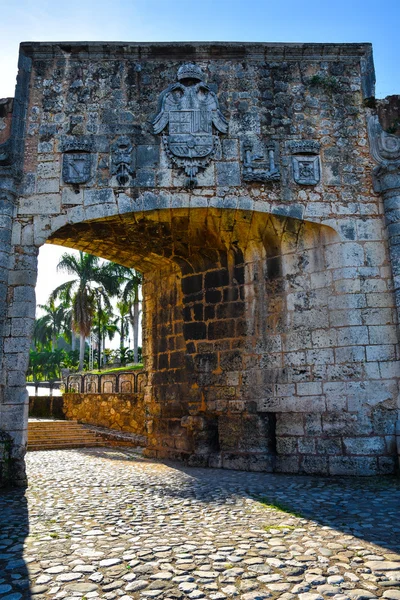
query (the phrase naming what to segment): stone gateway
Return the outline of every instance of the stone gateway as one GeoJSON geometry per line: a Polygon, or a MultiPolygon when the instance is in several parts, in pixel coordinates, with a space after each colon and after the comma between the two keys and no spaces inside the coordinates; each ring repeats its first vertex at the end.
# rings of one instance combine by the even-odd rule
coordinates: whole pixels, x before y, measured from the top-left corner
{"type": "Polygon", "coordinates": [[[144,425],[148,456],[183,459],[194,465],[277,472],[360,475],[391,474],[398,470],[399,404],[400,213],[400,141],[398,96],[380,102],[374,98],[374,71],[370,44],[110,43],[22,43],[15,99],[0,100],[0,349],[1,365],[0,428],[10,441],[11,461],[3,457],[3,473],[16,484],[24,484],[28,397],[24,382],[34,318],[38,248],[46,242],[83,250],[140,270],[144,276],[144,425]]]}

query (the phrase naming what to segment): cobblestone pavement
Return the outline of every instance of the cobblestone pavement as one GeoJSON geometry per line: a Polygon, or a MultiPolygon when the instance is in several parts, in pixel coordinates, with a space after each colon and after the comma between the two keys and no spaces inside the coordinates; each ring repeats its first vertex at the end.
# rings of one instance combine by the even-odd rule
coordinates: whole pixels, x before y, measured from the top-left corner
{"type": "Polygon", "coordinates": [[[178,464],[167,464],[144,460],[132,450],[109,448],[29,453],[27,457],[30,486],[27,492],[13,490],[0,493],[0,600],[18,600],[33,595],[37,598],[114,599],[211,599],[237,598],[243,600],[270,599],[295,600],[368,600],[380,596],[389,600],[400,600],[400,479],[335,479],[185,468],[178,464]]]}

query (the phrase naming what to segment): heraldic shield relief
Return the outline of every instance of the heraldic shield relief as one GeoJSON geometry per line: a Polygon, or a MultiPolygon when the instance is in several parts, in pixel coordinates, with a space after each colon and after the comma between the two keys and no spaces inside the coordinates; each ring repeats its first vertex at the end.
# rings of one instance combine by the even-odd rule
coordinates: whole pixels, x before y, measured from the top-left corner
{"type": "Polygon", "coordinates": [[[191,185],[195,184],[198,171],[205,168],[214,156],[218,145],[218,135],[213,135],[213,125],[220,133],[226,133],[228,128],[227,121],[220,111],[217,97],[204,82],[204,75],[200,67],[194,64],[184,64],[179,68],[177,76],[178,82],[168,87],[160,96],[160,112],[153,121],[153,130],[155,134],[161,133],[169,125],[169,134],[162,137],[169,158],[187,174],[191,185]]]}

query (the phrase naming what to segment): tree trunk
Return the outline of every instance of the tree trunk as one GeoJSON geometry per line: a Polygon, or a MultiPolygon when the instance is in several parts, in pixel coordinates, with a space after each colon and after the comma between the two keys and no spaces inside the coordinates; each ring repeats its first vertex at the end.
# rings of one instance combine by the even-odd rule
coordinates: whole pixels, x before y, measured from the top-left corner
{"type": "Polygon", "coordinates": [[[125,318],[121,317],[121,321],[120,338],[120,351],[121,353],[124,347],[125,336],[124,325],[124,319],[125,318]]]}
{"type": "Polygon", "coordinates": [[[138,364],[138,345],[139,323],[139,301],[137,295],[133,304],[134,311],[133,318],[133,337],[134,357],[134,362],[138,364]]]}
{"type": "Polygon", "coordinates": [[[72,328],[71,333],[71,351],[75,351],[76,349],[76,337],[75,332],[72,328]]]}
{"type": "Polygon", "coordinates": [[[101,330],[99,327],[98,344],[98,370],[101,370],[103,362],[102,359],[102,339],[101,330]]]}
{"type": "Polygon", "coordinates": [[[85,344],[85,335],[81,333],[80,334],[80,345],[79,364],[79,371],[82,371],[83,369],[84,362],[85,344]]]}
{"type": "Polygon", "coordinates": [[[52,349],[52,352],[54,352],[56,348],[57,338],[56,340],[56,336],[54,333],[52,336],[52,341],[51,345],[52,349]]]}

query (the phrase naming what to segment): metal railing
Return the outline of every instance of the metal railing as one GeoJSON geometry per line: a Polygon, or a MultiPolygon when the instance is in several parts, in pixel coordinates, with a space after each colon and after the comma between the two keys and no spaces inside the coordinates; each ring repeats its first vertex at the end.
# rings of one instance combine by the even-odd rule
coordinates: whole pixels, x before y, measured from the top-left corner
{"type": "Polygon", "coordinates": [[[66,377],[65,392],[106,394],[113,393],[139,393],[143,391],[146,380],[146,371],[128,371],[126,372],[92,374],[94,373],[82,374],[71,374],[66,377]]]}

